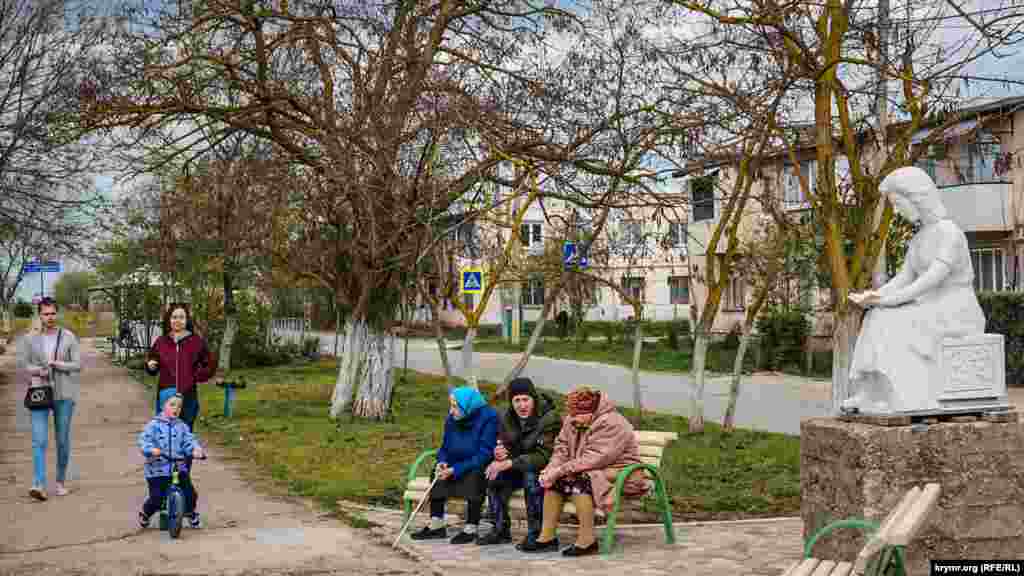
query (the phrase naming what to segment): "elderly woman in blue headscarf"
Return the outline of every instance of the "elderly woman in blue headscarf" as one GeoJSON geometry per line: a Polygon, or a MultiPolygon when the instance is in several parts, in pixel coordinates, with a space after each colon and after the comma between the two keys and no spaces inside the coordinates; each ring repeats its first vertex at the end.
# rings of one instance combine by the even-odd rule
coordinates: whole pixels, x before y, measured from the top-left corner
{"type": "Polygon", "coordinates": [[[415,540],[440,539],[447,538],[447,528],[444,521],[446,500],[450,498],[463,498],[466,502],[466,521],[462,530],[449,541],[453,544],[464,544],[474,542],[476,538],[487,482],[484,472],[493,457],[496,445],[498,417],[496,411],[488,405],[482,394],[475,388],[465,386],[454,389],[449,396],[449,414],[445,421],[443,440],[438,453],[434,475],[437,480],[430,493],[430,524],[410,536],[415,540]]]}

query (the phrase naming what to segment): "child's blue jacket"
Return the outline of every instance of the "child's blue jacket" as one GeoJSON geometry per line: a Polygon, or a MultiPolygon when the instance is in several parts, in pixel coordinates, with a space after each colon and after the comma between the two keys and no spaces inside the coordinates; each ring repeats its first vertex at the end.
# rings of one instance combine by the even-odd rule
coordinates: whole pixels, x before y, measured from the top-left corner
{"type": "Polygon", "coordinates": [[[179,458],[190,456],[197,445],[196,437],[190,432],[186,423],[178,418],[168,418],[161,414],[152,419],[140,434],[138,438],[138,445],[147,460],[144,467],[144,474],[146,478],[165,476],[171,476],[170,462],[163,458],[151,456],[154,448],[159,448],[162,454],[170,457],[179,458]]]}

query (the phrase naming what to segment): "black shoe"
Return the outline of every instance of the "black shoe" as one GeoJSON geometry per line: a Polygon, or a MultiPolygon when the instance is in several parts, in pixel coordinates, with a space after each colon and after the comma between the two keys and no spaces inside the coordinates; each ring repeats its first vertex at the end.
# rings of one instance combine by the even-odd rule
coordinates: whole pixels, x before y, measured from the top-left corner
{"type": "Polygon", "coordinates": [[[410,535],[410,539],[417,540],[444,539],[447,538],[447,529],[443,527],[435,529],[430,529],[428,525],[419,531],[410,535]]]}
{"type": "Polygon", "coordinates": [[[559,541],[557,537],[549,541],[545,542],[536,541],[532,543],[528,542],[522,543],[518,548],[520,551],[528,553],[537,553],[558,551],[559,547],[559,541]]]}
{"type": "Polygon", "coordinates": [[[461,531],[453,537],[450,541],[451,544],[464,544],[471,543],[476,541],[476,534],[470,533],[463,531],[461,531]]]}
{"type": "Polygon", "coordinates": [[[599,545],[597,540],[590,545],[584,548],[579,548],[574,544],[562,551],[562,555],[569,557],[587,556],[597,554],[599,551],[599,545]]]}
{"type": "Polygon", "coordinates": [[[495,545],[509,543],[513,540],[509,529],[501,530],[495,528],[486,534],[477,538],[476,543],[479,545],[495,545]]]}

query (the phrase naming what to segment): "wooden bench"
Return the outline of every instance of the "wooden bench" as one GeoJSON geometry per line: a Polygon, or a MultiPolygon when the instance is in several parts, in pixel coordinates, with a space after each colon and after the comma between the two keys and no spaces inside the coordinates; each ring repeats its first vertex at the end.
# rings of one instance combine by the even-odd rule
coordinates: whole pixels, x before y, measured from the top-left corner
{"type": "MultiPolygon", "coordinates": [[[[654,489],[654,495],[664,526],[666,542],[672,545],[675,541],[675,535],[672,523],[671,506],[659,470],[665,446],[679,436],[674,432],[648,431],[636,431],[636,436],[639,446],[641,463],[627,467],[618,474],[614,489],[613,512],[607,517],[604,535],[601,546],[603,553],[607,554],[613,551],[616,522],[624,504],[623,487],[627,478],[637,469],[644,469],[654,489]]],[[[413,507],[424,497],[431,483],[431,476],[416,476],[420,467],[426,460],[431,462],[429,470],[433,469],[432,459],[436,456],[437,450],[429,450],[420,454],[409,469],[407,484],[403,496],[406,520],[412,512],[413,507]]],[[[514,493],[510,503],[510,510],[525,510],[526,505],[522,489],[514,493]]],[[[575,505],[570,501],[566,501],[563,513],[575,514],[575,505]]],[[[636,505],[641,499],[625,499],[625,505],[636,505]]]]}
{"type": "Polygon", "coordinates": [[[809,539],[806,545],[804,560],[793,564],[781,576],[879,576],[886,574],[905,575],[904,555],[906,546],[912,541],[937,503],[940,493],[940,484],[928,483],[923,490],[916,486],[909,490],[897,506],[880,525],[871,521],[853,518],[836,521],[822,528],[809,539]],[[853,563],[818,559],[811,556],[814,545],[819,539],[833,531],[842,528],[863,529],[871,535],[853,563]]]}

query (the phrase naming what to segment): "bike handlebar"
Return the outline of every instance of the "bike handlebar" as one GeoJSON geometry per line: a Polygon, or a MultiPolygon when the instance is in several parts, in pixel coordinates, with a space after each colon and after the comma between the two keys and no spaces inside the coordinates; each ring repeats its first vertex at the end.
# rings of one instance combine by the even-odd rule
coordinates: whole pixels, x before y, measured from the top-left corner
{"type": "MultiPolygon", "coordinates": [[[[152,455],[149,457],[158,458],[162,458],[169,461],[173,462],[182,461],[189,459],[189,457],[169,457],[161,453],[161,454],[153,456],[152,455]]],[[[197,458],[191,458],[194,460],[206,460],[208,456],[204,453],[203,457],[197,458]]]]}

